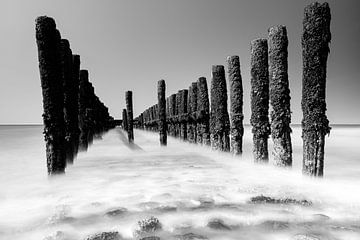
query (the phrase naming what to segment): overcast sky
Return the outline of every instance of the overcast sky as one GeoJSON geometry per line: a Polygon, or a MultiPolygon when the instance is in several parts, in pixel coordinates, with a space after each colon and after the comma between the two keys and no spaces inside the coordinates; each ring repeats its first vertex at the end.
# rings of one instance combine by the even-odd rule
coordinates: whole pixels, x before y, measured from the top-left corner
{"type": "MultiPolygon", "coordinates": [[[[289,78],[291,94],[292,123],[300,123],[302,118],[301,105],[302,60],[301,53],[301,40],[303,8],[312,1],[292,0],[100,0],[22,0],[0,0],[0,124],[17,123],[42,123],[42,101],[34,27],[36,16],[47,15],[54,18],[63,38],[69,39],[73,53],[81,54],[81,69],[89,69],[90,79],[94,86],[96,93],[109,108],[110,114],[119,119],[125,104],[125,90],[134,91],[134,111],[136,116],[149,106],[157,102],[157,81],[165,78],[167,86],[167,96],[181,89],[186,88],[201,76],[205,76],[210,84],[211,66],[216,64],[225,65],[227,55],[240,55],[244,92],[244,105],[245,123],[249,123],[250,111],[250,40],[261,37],[267,37],[267,29],[274,25],[282,24],[287,26],[289,42],[289,78]]],[[[360,0],[329,0],[332,15],[331,28],[332,34],[331,51],[328,62],[327,96],[329,123],[360,123],[360,60],[360,0]]]]}

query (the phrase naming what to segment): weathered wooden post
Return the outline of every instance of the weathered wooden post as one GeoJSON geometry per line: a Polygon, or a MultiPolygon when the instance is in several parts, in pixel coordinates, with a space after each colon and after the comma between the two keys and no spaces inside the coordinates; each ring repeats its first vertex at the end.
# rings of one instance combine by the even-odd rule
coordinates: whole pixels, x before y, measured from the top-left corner
{"type": "Polygon", "coordinates": [[[86,70],[80,70],[80,74],[79,95],[79,126],[80,130],[79,143],[79,150],[82,151],[86,151],[88,147],[88,134],[89,130],[87,125],[86,114],[87,102],[89,98],[89,96],[87,96],[88,78],[88,71],[86,70]]]}
{"type": "Polygon", "coordinates": [[[166,113],[166,102],[165,93],[166,89],[165,80],[161,80],[159,81],[158,82],[158,108],[159,114],[158,112],[159,117],[158,122],[158,126],[160,138],[160,144],[164,146],[168,145],[167,144],[167,132],[166,113]]]}
{"type": "Polygon", "coordinates": [[[254,148],[253,150],[255,162],[268,162],[268,137],[270,133],[270,127],[268,115],[269,105],[269,84],[268,61],[268,47],[266,39],[256,39],[251,42],[251,117],[250,121],[252,126],[254,148]]]}
{"type": "Polygon", "coordinates": [[[227,92],[224,66],[220,65],[213,65],[212,68],[211,94],[211,99],[210,128],[210,133],[211,145],[213,149],[217,150],[226,151],[230,150],[229,136],[230,126],[228,111],[227,106],[227,92]]]}
{"type": "Polygon", "coordinates": [[[141,113],[139,117],[140,123],[140,127],[141,129],[145,129],[144,126],[144,113],[141,113]]]}
{"type": "Polygon", "coordinates": [[[56,25],[54,19],[44,16],[36,18],[36,39],[38,50],[38,54],[40,75],[43,99],[43,112],[44,134],[46,145],[47,169],[49,175],[65,172],[66,162],[64,120],[63,109],[64,105],[63,103],[64,97],[61,74],[60,53],[60,34],[56,28],[56,25]]]}
{"type": "Polygon", "coordinates": [[[169,132],[171,136],[175,136],[175,121],[174,119],[176,115],[176,94],[172,94],[170,97],[169,109],[170,113],[170,121],[169,132]]]}
{"type": "Polygon", "coordinates": [[[312,176],[323,176],[325,136],[330,133],[329,122],[326,115],[326,81],[327,61],[329,50],[329,44],[331,39],[330,24],[331,17],[330,10],[328,3],[321,3],[316,2],[307,6],[304,11],[302,42],[303,68],[302,108],[303,114],[302,127],[303,149],[303,173],[312,176]]]}
{"type": "Polygon", "coordinates": [[[242,153],[242,146],[244,129],[243,126],[243,93],[242,80],[240,68],[240,63],[239,56],[229,56],[227,59],[228,67],[228,71],[230,90],[230,135],[231,145],[230,149],[232,153],[237,155],[242,153]]]}
{"type": "Polygon", "coordinates": [[[287,49],[288,45],[287,31],[285,26],[279,25],[270,28],[268,38],[269,77],[270,103],[272,108],[271,115],[271,133],[274,145],[273,153],[275,165],[282,166],[292,166],[292,155],[291,132],[290,124],[291,120],[290,99],[290,94],[288,76],[288,53],[287,49]]]}
{"type": "Polygon", "coordinates": [[[196,143],[197,141],[197,125],[196,121],[197,101],[197,95],[198,91],[196,82],[193,82],[189,88],[188,92],[188,96],[187,111],[189,117],[188,118],[187,137],[188,141],[192,143],[196,143]]]}
{"type": "Polygon", "coordinates": [[[180,138],[183,140],[187,140],[187,106],[188,90],[186,89],[184,89],[180,91],[180,105],[179,112],[180,130],[180,138]]]}
{"type": "Polygon", "coordinates": [[[176,94],[176,100],[175,115],[176,113],[175,122],[175,137],[180,137],[180,130],[181,126],[179,118],[180,114],[181,102],[181,91],[179,90],[176,94]]]}
{"type": "Polygon", "coordinates": [[[122,124],[123,130],[127,132],[128,131],[128,127],[127,114],[127,110],[125,109],[123,109],[122,114],[122,124]]]}
{"type": "Polygon", "coordinates": [[[198,123],[197,126],[197,143],[200,143],[206,145],[210,145],[210,128],[209,124],[210,116],[209,97],[208,92],[207,82],[205,77],[200,77],[197,82],[197,88],[198,92],[197,97],[197,111],[196,118],[198,123]]]}
{"type": "Polygon", "coordinates": [[[132,95],[132,91],[127,91],[125,96],[126,100],[127,117],[128,129],[128,139],[131,144],[134,140],[133,125],[133,106],[132,95]]]}
{"type": "Polygon", "coordinates": [[[61,73],[64,93],[64,110],[65,132],[65,143],[66,159],[68,163],[72,163],[75,155],[75,142],[74,140],[78,125],[77,104],[76,104],[78,100],[77,96],[78,92],[75,90],[79,87],[75,81],[74,83],[72,67],[73,63],[72,50],[71,52],[69,41],[65,39],[61,39],[60,44],[61,73]]]}
{"type": "Polygon", "coordinates": [[[72,109],[73,113],[76,117],[74,124],[74,130],[73,134],[74,147],[75,155],[77,154],[79,147],[79,138],[80,134],[79,123],[79,98],[80,78],[80,56],[78,55],[73,55],[72,58],[73,62],[72,67],[72,80],[74,85],[74,89],[72,90],[75,92],[71,95],[75,97],[74,98],[73,103],[74,101],[74,108],[72,109]]]}

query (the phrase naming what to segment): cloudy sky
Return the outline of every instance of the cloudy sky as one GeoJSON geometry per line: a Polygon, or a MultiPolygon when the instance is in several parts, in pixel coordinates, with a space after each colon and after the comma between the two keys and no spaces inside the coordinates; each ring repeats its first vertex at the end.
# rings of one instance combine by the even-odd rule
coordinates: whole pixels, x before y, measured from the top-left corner
{"type": "MultiPolygon", "coordinates": [[[[120,118],[122,109],[125,105],[124,95],[126,90],[132,90],[134,94],[134,110],[136,115],[156,102],[156,92],[157,80],[166,79],[167,95],[187,87],[200,76],[205,76],[210,81],[211,65],[220,64],[224,65],[227,55],[240,55],[244,91],[244,101],[245,123],[249,123],[250,111],[250,77],[249,73],[250,53],[250,40],[261,37],[267,37],[267,29],[274,25],[282,24],[287,26],[289,42],[289,76],[291,95],[292,123],[300,123],[302,117],[301,106],[302,59],[301,54],[301,39],[303,8],[312,1],[291,0],[94,0],[0,0],[0,28],[1,32],[0,51],[0,124],[18,123],[42,123],[42,101],[34,26],[36,16],[47,15],[54,18],[63,38],[69,39],[73,53],[81,54],[81,69],[88,69],[97,94],[109,108],[112,115],[116,118],[120,118]]],[[[332,16],[331,28],[332,34],[331,52],[328,61],[327,99],[328,107],[328,116],[331,123],[360,123],[360,78],[360,25],[360,0],[329,0],[332,16]]]]}

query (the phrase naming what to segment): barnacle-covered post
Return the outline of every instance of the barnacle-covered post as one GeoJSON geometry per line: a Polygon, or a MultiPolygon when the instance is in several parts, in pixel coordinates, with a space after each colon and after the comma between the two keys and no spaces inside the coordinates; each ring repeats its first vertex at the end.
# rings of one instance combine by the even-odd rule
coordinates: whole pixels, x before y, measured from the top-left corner
{"type": "Polygon", "coordinates": [[[213,149],[217,150],[226,151],[230,150],[229,136],[230,126],[228,111],[227,106],[227,92],[224,66],[220,65],[213,65],[212,68],[211,94],[211,98],[210,129],[210,133],[211,145],[213,149]]]}
{"type": "Polygon", "coordinates": [[[164,146],[168,145],[167,144],[167,132],[166,113],[166,102],[165,93],[166,89],[165,80],[161,80],[159,81],[158,82],[158,117],[158,127],[160,138],[160,144],[164,146]]]}
{"type": "Polygon", "coordinates": [[[172,94],[169,98],[169,110],[170,114],[169,119],[169,133],[171,136],[175,136],[175,125],[176,107],[176,94],[172,94]]]}
{"type": "Polygon", "coordinates": [[[60,34],[56,27],[54,19],[44,16],[36,18],[36,39],[38,50],[38,55],[43,101],[43,112],[44,134],[46,145],[47,169],[49,175],[65,172],[66,163],[65,140],[64,105],[64,96],[61,72],[60,55],[60,34]]]}
{"type": "Polygon", "coordinates": [[[331,39],[330,24],[331,17],[329,5],[326,2],[321,4],[316,2],[307,6],[304,11],[302,42],[303,68],[302,108],[303,114],[302,127],[303,149],[303,173],[312,176],[323,176],[325,136],[330,132],[329,122],[326,115],[326,81],[327,61],[329,50],[329,44],[331,39]]]}
{"type": "Polygon", "coordinates": [[[176,115],[175,122],[175,137],[180,137],[180,131],[181,127],[180,120],[180,116],[181,100],[181,91],[179,90],[176,94],[176,100],[175,117],[176,115]]]}
{"type": "Polygon", "coordinates": [[[196,115],[197,123],[197,143],[203,144],[206,145],[210,145],[210,125],[209,127],[210,115],[209,98],[208,91],[207,82],[205,77],[200,77],[197,82],[197,88],[198,92],[197,97],[197,111],[196,115]]]}
{"type": "Polygon", "coordinates": [[[230,90],[230,139],[231,144],[230,149],[233,154],[241,154],[242,152],[243,132],[244,134],[243,121],[243,93],[242,80],[240,68],[240,63],[239,56],[229,56],[227,59],[228,67],[228,71],[230,90]]]}
{"type": "Polygon", "coordinates": [[[64,110],[65,132],[65,143],[66,159],[68,163],[72,163],[75,155],[75,139],[78,126],[78,118],[77,111],[78,107],[76,103],[77,103],[78,99],[78,82],[75,82],[73,78],[73,61],[72,50],[71,52],[69,41],[65,39],[61,39],[60,44],[61,73],[63,85],[64,95],[64,110]]]}
{"type": "Polygon", "coordinates": [[[87,90],[89,82],[88,78],[89,76],[88,71],[83,69],[80,72],[79,96],[79,127],[80,131],[79,142],[79,150],[82,151],[86,151],[88,147],[88,141],[89,129],[86,112],[88,100],[90,99],[90,96],[88,96],[88,92],[87,90]]]}
{"type": "Polygon", "coordinates": [[[180,138],[183,140],[187,140],[187,106],[188,90],[186,89],[184,89],[180,91],[180,105],[179,112],[180,130],[180,138]]]}
{"type": "Polygon", "coordinates": [[[128,127],[127,114],[127,110],[125,109],[123,109],[122,114],[122,124],[123,130],[127,132],[128,131],[128,127]]]}
{"type": "Polygon", "coordinates": [[[126,103],[127,116],[128,130],[128,140],[131,144],[134,140],[133,125],[133,104],[132,95],[132,91],[126,91],[125,97],[126,103]]]}
{"type": "Polygon", "coordinates": [[[72,55],[72,79],[74,88],[72,90],[74,91],[72,95],[74,97],[73,102],[74,108],[72,108],[73,113],[76,117],[74,124],[73,139],[75,155],[77,154],[79,146],[79,138],[80,134],[79,123],[79,98],[80,78],[80,56],[75,54],[76,55],[72,55]]]}
{"type": "Polygon", "coordinates": [[[254,147],[253,150],[254,158],[255,162],[268,162],[268,139],[270,132],[270,127],[268,115],[269,105],[269,84],[268,61],[268,47],[266,39],[256,39],[251,42],[251,117],[250,122],[252,126],[253,140],[254,147]]]}
{"type": "Polygon", "coordinates": [[[197,83],[193,82],[189,88],[188,93],[188,101],[187,106],[188,118],[187,137],[188,141],[192,143],[196,143],[197,139],[197,132],[196,130],[197,126],[196,121],[197,101],[197,91],[198,93],[197,87],[197,83]]]}
{"type": "Polygon", "coordinates": [[[279,25],[270,28],[268,38],[269,77],[270,98],[271,110],[271,133],[274,145],[273,153],[275,165],[282,166],[292,166],[292,155],[291,132],[290,124],[291,120],[290,99],[290,94],[288,76],[288,53],[287,49],[288,45],[287,31],[285,26],[279,25]]]}

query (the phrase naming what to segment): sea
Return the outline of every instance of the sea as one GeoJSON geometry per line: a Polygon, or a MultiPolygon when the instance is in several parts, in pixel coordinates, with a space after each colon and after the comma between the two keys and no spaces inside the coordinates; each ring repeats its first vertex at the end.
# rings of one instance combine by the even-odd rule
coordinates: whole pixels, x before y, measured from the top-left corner
{"type": "Polygon", "coordinates": [[[252,136],[250,126],[245,127],[243,154],[239,156],[213,151],[207,147],[189,143],[169,137],[167,147],[160,147],[158,133],[136,130],[134,145],[128,145],[126,133],[118,127],[109,131],[95,141],[88,151],[79,153],[73,164],[68,166],[64,175],[48,178],[46,166],[45,144],[41,125],[26,125],[8,126],[2,125],[0,129],[0,240],[82,240],[91,235],[104,232],[118,232],[122,239],[135,239],[139,221],[153,217],[159,220],[161,228],[153,233],[163,240],[180,239],[247,240],[324,240],[360,240],[360,126],[333,125],[330,135],[326,137],[324,178],[313,178],[302,175],[302,143],[300,126],[293,126],[292,140],[293,148],[293,167],[289,169],[275,167],[271,155],[273,140],[269,139],[270,163],[265,165],[254,164],[252,153],[252,136]]]}

